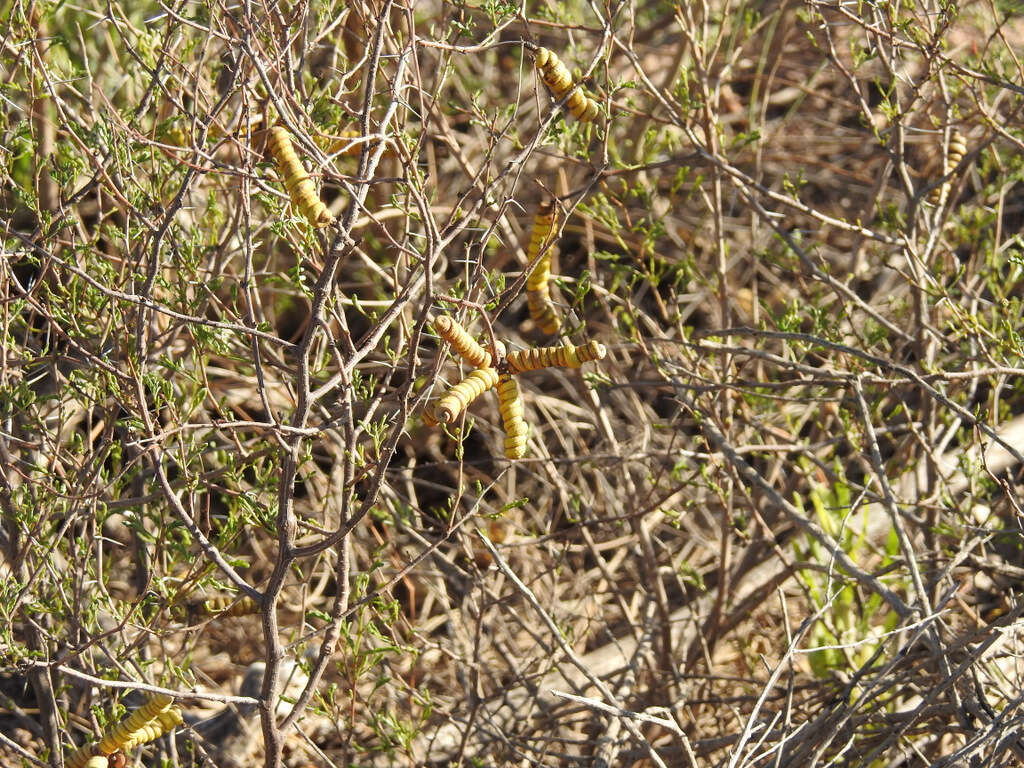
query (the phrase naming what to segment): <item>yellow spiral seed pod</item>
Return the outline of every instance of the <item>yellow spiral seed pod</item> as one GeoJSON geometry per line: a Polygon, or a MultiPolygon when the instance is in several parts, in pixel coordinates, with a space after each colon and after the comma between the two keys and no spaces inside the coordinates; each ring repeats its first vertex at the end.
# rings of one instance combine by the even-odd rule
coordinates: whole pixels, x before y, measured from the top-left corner
{"type": "Polygon", "coordinates": [[[505,432],[505,454],[508,459],[520,459],[524,457],[525,453],[528,429],[523,416],[523,407],[516,381],[509,374],[501,374],[498,380],[497,389],[499,408],[503,421],[505,432]]]}
{"type": "Polygon", "coordinates": [[[491,354],[472,338],[466,330],[454,319],[445,315],[441,315],[434,320],[433,325],[438,334],[452,345],[453,349],[468,363],[476,368],[486,368],[491,366],[492,360],[491,354]]]}
{"type": "MultiPolygon", "coordinates": [[[[348,157],[359,157],[366,141],[361,141],[362,137],[361,131],[357,129],[347,129],[340,132],[335,140],[327,145],[327,154],[336,154],[348,157]]],[[[383,157],[392,157],[396,153],[389,145],[383,152],[383,157]]],[[[378,137],[369,141],[375,146],[381,141],[378,137]]]]}
{"type": "Polygon", "coordinates": [[[256,614],[260,613],[262,609],[259,603],[248,595],[240,598],[228,595],[210,598],[202,601],[195,607],[198,614],[202,616],[210,616],[219,615],[233,617],[238,617],[256,614]]]}
{"type": "Polygon", "coordinates": [[[317,228],[325,226],[331,222],[333,218],[320,198],[308,173],[297,156],[286,128],[280,125],[276,125],[269,130],[268,146],[278,165],[285,187],[289,194],[293,204],[307,219],[312,226],[317,228]]]}
{"type": "MultiPolygon", "coordinates": [[[[555,53],[546,48],[541,47],[537,49],[535,62],[543,80],[556,99],[561,100],[576,86],[568,70],[555,53]]],[[[599,108],[596,102],[579,87],[567,100],[566,105],[573,116],[582,122],[592,122],[599,113],[599,108]]]]}
{"type": "Polygon", "coordinates": [[[131,737],[132,733],[143,727],[172,705],[173,697],[163,694],[152,694],[140,708],[134,711],[131,715],[105,734],[97,746],[97,750],[105,755],[109,754],[121,748],[125,741],[131,737]]]}
{"type": "Polygon", "coordinates": [[[498,381],[498,375],[496,370],[492,368],[478,368],[473,371],[464,379],[450,389],[437,403],[434,409],[434,414],[439,423],[450,423],[476,398],[496,385],[498,381]]]}
{"type": "MultiPolygon", "coordinates": [[[[106,755],[91,756],[84,764],[84,768],[108,768],[108,759],[106,755]]],[[[65,764],[66,768],[72,768],[70,762],[66,761],[65,764]]]]}
{"type": "Polygon", "coordinates": [[[130,738],[125,742],[122,748],[125,752],[147,743],[154,741],[183,723],[183,716],[181,710],[175,706],[158,714],[156,718],[131,734],[130,738]]]}
{"type": "Polygon", "coordinates": [[[328,152],[330,154],[338,153],[344,156],[357,156],[361,154],[362,144],[354,141],[361,138],[361,131],[350,129],[341,131],[337,138],[330,146],[328,152]]]}
{"type": "Polygon", "coordinates": [[[531,318],[542,333],[553,335],[557,333],[561,324],[558,313],[553,303],[550,299],[550,295],[545,285],[545,289],[527,293],[527,306],[531,318]]]}
{"type": "Polygon", "coordinates": [[[506,360],[509,370],[513,373],[520,373],[554,366],[576,368],[580,367],[583,363],[603,359],[606,355],[607,351],[603,344],[593,340],[584,345],[578,346],[569,345],[537,348],[511,352],[507,355],[506,360]]]}
{"type": "MultiPolygon", "coordinates": [[[[96,757],[95,752],[95,745],[84,745],[72,751],[65,759],[64,762],[65,768],[92,768],[93,761],[96,757]]],[[[106,763],[107,759],[105,755],[98,756],[103,762],[103,768],[106,768],[106,763]]]]}
{"type": "Polygon", "coordinates": [[[436,427],[439,423],[435,412],[436,406],[436,400],[435,402],[431,402],[426,405],[422,413],[422,421],[425,426],[430,427],[436,427]]]}
{"type": "Polygon", "coordinates": [[[596,340],[592,340],[583,345],[580,345],[575,348],[576,355],[580,364],[593,361],[599,361],[604,359],[607,354],[607,348],[596,340]]]}
{"type": "MultiPolygon", "coordinates": [[[[947,175],[953,172],[967,153],[968,149],[965,138],[960,131],[954,128],[951,132],[946,157],[943,168],[943,176],[947,175]]],[[[928,200],[934,205],[939,206],[945,203],[951,189],[951,181],[948,180],[930,192],[928,200]]]]}
{"type": "Polygon", "coordinates": [[[554,306],[551,301],[549,288],[551,256],[553,250],[552,233],[555,227],[555,209],[552,201],[548,200],[541,204],[535,217],[530,241],[527,250],[528,263],[533,263],[540,253],[547,248],[529,275],[526,283],[527,301],[530,317],[544,333],[553,334],[557,332],[560,322],[554,306]]]}
{"type": "Polygon", "coordinates": [[[965,137],[961,134],[959,130],[954,129],[951,134],[946,166],[947,168],[947,173],[952,171],[962,160],[967,153],[968,149],[965,137]]]}

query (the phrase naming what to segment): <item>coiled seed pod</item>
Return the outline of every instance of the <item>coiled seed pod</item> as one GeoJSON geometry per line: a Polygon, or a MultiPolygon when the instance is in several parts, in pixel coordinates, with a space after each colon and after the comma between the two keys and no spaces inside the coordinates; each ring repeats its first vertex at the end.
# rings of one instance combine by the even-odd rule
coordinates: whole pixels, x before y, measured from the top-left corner
{"type": "Polygon", "coordinates": [[[66,756],[64,762],[65,768],[106,768],[107,757],[104,755],[95,755],[95,745],[84,745],[79,747],[66,756]],[[98,759],[103,761],[102,766],[94,762],[98,759]]]}
{"type": "Polygon", "coordinates": [[[163,694],[153,694],[147,700],[145,704],[135,711],[127,718],[105,734],[97,746],[98,751],[106,755],[121,749],[127,740],[131,738],[132,734],[149,723],[170,707],[173,702],[173,697],[163,694]]]}
{"type": "Polygon", "coordinates": [[[248,596],[240,598],[230,595],[224,595],[211,598],[202,601],[195,606],[196,612],[202,616],[210,616],[219,615],[233,617],[239,617],[261,613],[262,608],[259,602],[248,596]]]}
{"type": "Polygon", "coordinates": [[[506,362],[512,374],[555,366],[561,367],[578,368],[584,363],[603,359],[607,353],[605,346],[593,340],[584,345],[576,346],[571,345],[536,348],[511,352],[506,356],[506,362]]]}
{"type": "Polygon", "coordinates": [[[553,303],[550,299],[550,295],[546,286],[543,291],[527,292],[527,305],[530,316],[541,331],[546,334],[553,335],[558,332],[560,325],[560,319],[553,303]]]}
{"type": "Polygon", "coordinates": [[[450,423],[476,398],[496,385],[498,381],[498,375],[496,370],[492,368],[480,368],[473,371],[464,379],[450,389],[437,403],[434,409],[434,414],[439,423],[450,423]]]}
{"type": "MultiPolygon", "coordinates": [[[[943,172],[944,176],[953,172],[967,153],[968,150],[965,137],[955,127],[951,132],[943,172]]],[[[930,192],[929,201],[934,205],[939,206],[945,203],[951,187],[951,180],[948,180],[930,192]]]]}
{"type": "MultiPolygon", "coordinates": [[[[575,86],[568,70],[555,53],[546,48],[541,47],[536,50],[536,65],[540,72],[543,80],[556,99],[562,100],[575,86]]],[[[600,112],[596,101],[587,95],[581,87],[577,87],[571,94],[566,102],[566,106],[574,117],[582,122],[589,122],[594,120],[600,112]]]]}
{"type": "Polygon", "coordinates": [[[422,413],[422,421],[425,426],[430,427],[436,427],[439,423],[435,411],[436,405],[436,401],[426,404],[422,413]]]}
{"type": "Polygon", "coordinates": [[[330,146],[327,154],[333,154],[338,153],[344,156],[357,156],[361,154],[362,144],[355,141],[361,138],[361,133],[359,130],[349,129],[340,132],[337,139],[330,146]]]}
{"type": "MultiPolygon", "coordinates": [[[[348,157],[359,157],[367,141],[363,141],[361,131],[357,129],[347,129],[340,132],[335,140],[327,145],[327,154],[336,154],[348,157]]],[[[382,157],[392,157],[396,153],[390,146],[385,148],[382,157]]],[[[380,142],[380,138],[374,138],[369,141],[374,147],[380,142]]]]}
{"type": "Polygon", "coordinates": [[[317,228],[325,226],[331,222],[333,218],[320,198],[310,177],[297,156],[286,128],[280,125],[275,125],[269,131],[268,146],[278,164],[284,185],[289,194],[293,204],[307,219],[312,226],[317,228]]]}
{"type": "Polygon", "coordinates": [[[175,706],[158,714],[156,718],[131,734],[130,738],[120,747],[125,751],[129,751],[141,745],[154,741],[183,723],[183,716],[181,710],[175,706]]]}
{"type": "Polygon", "coordinates": [[[525,456],[528,428],[523,417],[523,408],[518,386],[512,375],[503,374],[499,376],[497,387],[499,406],[505,431],[505,456],[509,459],[521,459],[525,456]]]}
{"type": "Polygon", "coordinates": [[[486,368],[491,366],[492,360],[491,354],[470,336],[468,332],[454,319],[445,315],[441,315],[434,320],[433,325],[438,334],[452,345],[453,349],[468,363],[476,368],[486,368]]]}
{"type": "Polygon", "coordinates": [[[535,217],[530,241],[527,250],[528,263],[532,263],[545,248],[547,249],[537,262],[527,279],[526,285],[527,301],[530,316],[544,333],[553,334],[557,332],[560,324],[559,317],[551,300],[549,287],[551,256],[553,249],[551,237],[555,224],[555,212],[553,202],[547,199],[540,206],[535,217]]]}

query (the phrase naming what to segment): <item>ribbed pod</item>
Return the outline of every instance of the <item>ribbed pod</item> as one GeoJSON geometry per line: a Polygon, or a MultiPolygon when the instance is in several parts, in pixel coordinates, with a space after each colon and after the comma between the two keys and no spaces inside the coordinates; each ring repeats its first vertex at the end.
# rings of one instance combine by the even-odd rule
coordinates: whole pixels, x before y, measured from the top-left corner
{"type": "Polygon", "coordinates": [[[104,754],[109,754],[121,748],[126,741],[137,731],[169,708],[173,702],[173,698],[163,694],[155,694],[150,696],[146,703],[105,735],[98,745],[98,750],[104,754]]]}
{"type": "MultiPolygon", "coordinates": [[[[536,50],[536,66],[540,71],[542,79],[555,97],[560,100],[575,86],[568,70],[555,53],[546,48],[541,47],[536,50]]],[[[599,113],[599,108],[596,102],[586,94],[581,86],[575,90],[567,100],[566,105],[575,118],[583,122],[593,121],[599,113]]]]}
{"type": "Polygon", "coordinates": [[[333,219],[326,206],[320,199],[312,180],[299,159],[293,147],[290,136],[284,126],[276,125],[269,131],[268,146],[278,165],[285,186],[295,207],[304,215],[313,227],[324,227],[333,219]]]}
{"type": "MultiPolygon", "coordinates": [[[[528,308],[531,318],[544,333],[553,334],[557,332],[560,324],[557,312],[550,298],[549,280],[552,248],[548,248],[547,252],[539,260],[527,279],[526,287],[528,308]]],[[[554,204],[550,200],[542,203],[535,216],[531,238],[527,250],[528,263],[532,263],[550,241],[555,222],[554,204]]]]}
{"type": "Polygon", "coordinates": [[[204,600],[197,605],[199,615],[208,616],[219,615],[235,617],[257,614],[261,612],[261,606],[257,601],[247,595],[241,598],[233,596],[219,596],[204,600]]]}
{"type": "Polygon", "coordinates": [[[491,366],[492,360],[491,354],[472,338],[466,330],[456,321],[450,317],[442,315],[435,319],[433,325],[438,334],[452,345],[453,349],[468,363],[476,368],[486,368],[491,366]]]}
{"type": "Polygon", "coordinates": [[[345,156],[357,156],[361,154],[362,148],[362,143],[353,141],[361,138],[361,131],[351,129],[341,131],[337,140],[332,143],[327,154],[332,154],[339,153],[345,156]]]}
{"type": "Polygon", "coordinates": [[[434,415],[439,423],[450,423],[475,399],[498,383],[498,372],[492,368],[480,368],[473,371],[464,379],[450,389],[437,403],[434,408],[434,415]]]}
{"type": "Polygon", "coordinates": [[[501,374],[498,379],[497,389],[499,407],[503,422],[505,433],[505,456],[509,459],[522,459],[525,455],[528,429],[523,416],[523,407],[516,381],[509,374],[501,374]]]}
{"type": "Polygon", "coordinates": [[[422,421],[425,426],[430,427],[436,427],[439,423],[435,413],[436,401],[427,404],[424,408],[422,414],[422,421]]]}
{"type": "Polygon", "coordinates": [[[178,707],[172,707],[167,710],[158,714],[153,720],[131,734],[130,738],[119,747],[127,752],[141,745],[155,740],[183,723],[183,715],[178,707]]]}
{"type": "MultiPolygon", "coordinates": [[[[336,154],[349,157],[357,157],[361,154],[363,147],[367,142],[361,141],[362,137],[361,131],[357,129],[347,129],[340,132],[337,138],[329,145],[327,153],[332,155],[336,154]]],[[[394,155],[394,151],[388,146],[382,156],[389,157],[394,155]]],[[[375,146],[380,140],[374,139],[369,142],[375,146]]]]}
{"type": "MultiPolygon", "coordinates": [[[[957,129],[953,129],[950,136],[947,155],[944,165],[943,175],[948,175],[957,167],[968,151],[965,137],[957,129]]],[[[948,180],[930,192],[929,201],[934,205],[942,205],[948,196],[952,183],[948,180]]]]}
{"type": "Polygon", "coordinates": [[[555,366],[560,367],[578,368],[584,363],[603,359],[607,353],[606,347],[593,339],[586,344],[578,346],[557,346],[537,348],[510,352],[506,357],[506,362],[511,373],[518,373],[555,366]]]}

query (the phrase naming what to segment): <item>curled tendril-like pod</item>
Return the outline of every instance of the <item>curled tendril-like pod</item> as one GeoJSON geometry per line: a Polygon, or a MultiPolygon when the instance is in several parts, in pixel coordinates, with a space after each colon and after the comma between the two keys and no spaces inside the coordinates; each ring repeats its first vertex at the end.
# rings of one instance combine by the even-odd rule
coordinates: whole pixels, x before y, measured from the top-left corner
{"type": "Polygon", "coordinates": [[[361,154],[362,149],[362,145],[355,140],[361,139],[361,133],[359,130],[349,129],[341,131],[337,138],[330,146],[328,153],[332,155],[336,153],[346,156],[357,156],[361,154]]]}
{"type": "MultiPolygon", "coordinates": [[[[953,172],[967,153],[968,149],[965,138],[960,131],[954,128],[951,132],[942,175],[948,175],[953,172]]],[[[951,181],[947,180],[937,188],[933,189],[929,195],[929,202],[937,206],[944,204],[949,194],[951,186],[951,181]]]]}
{"type": "Polygon", "coordinates": [[[436,405],[436,401],[426,404],[422,413],[422,421],[425,426],[430,427],[436,427],[439,423],[435,411],[436,405]]]}
{"type": "Polygon", "coordinates": [[[433,325],[440,336],[450,343],[453,349],[468,363],[476,368],[486,368],[491,366],[492,356],[490,352],[473,339],[461,325],[451,317],[441,315],[434,320],[433,325]]]}
{"type": "Polygon", "coordinates": [[[553,249],[552,234],[555,224],[555,212],[553,202],[549,200],[541,204],[535,217],[530,241],[527,250],[527,263],[532,263],[543,252],[527,279],[526,285],[527,303],[531,318],[544,333],[553,334],[557,332],[560,324],[558,316],[550,297],[549,289],[551,256],[553,249]]]}
{"type": "Polygon", "coordinates": [[[66,756],[64,762],[65,768],[106,768],[106,763],[107,757],[104,755],[97,755],[95,745],[84,745],[76,749],[66,756]],[[103,761],[102,766],[95,762],[97,758],[103,761]]]}
{"type": "Polygon", "coordinates": [[[603,359],[607,353],[605,346],[593,340],[586,344],[578,346],[567,345],[537,348],[510,352],[506,357],[506,362],[509,369],[512,374],[556,366],[561,367],[578,368],[584,363],[603,359]]]}
{"type": "Polygon", "coordinates": [[[199,614],[205,616],[212,616],[216,615],[234,617],[246,616],[260,613],[262,608],[259,602],[248,596],[243,597],[239,599],[235,596],[219,596],[204,600],[197,605],[196,609],[199,614]]]}
{"type": "Polygon", "coordinates": [[[527,304],[530,315],[539,329],[544,333],[550,335],[556,334],[560,326],[560,319],[548,292],[546,285],[543,291],[527,292],[527,304]]]}
{"type": "Polygon", "coordinates": [[[525,456],[528,430],[523,414],[523,407],[517,383],[510,374],[500,374],[497,386],[499,408],[503,422],[505,433],[505,456],[509,459],[521,459],[525,456]]]}
{"type": "Polygon", "coordinates": [[[599,108],[595,100],[586,94],[582,87],[577,87],[568,70],[555,53],[545,47],[539,47],[535,54],[536,67],[540,70],[541,77],[556,99],[561,100],[572,91],[567,101],[566,105],[575,118],[583,122],[592,122],[599,113],[599,108]]]}
{"type": "Polygon", "coordinates": [[[434,408],[434,415],[439,423],[450,423],[476,398],[496,385],[498,381],[498,372],[492,368],[478,368],[471,372],[460,382],[451,388],[446,393],[437,403],[434,408]]]}
{"type": "Polygon", "coordinates": [[[133,732],[120,748],[127,752],[141,745],[154,741],[183,723],[183,716],[181,711],[178,707],[174,706],[160,713],[155,718],[145,725],[133,732]]]}
{"type": "Polygon", "coordinates": [[[103,736],[97,747],[98,751],[106,755],[123,748],[126,741],[130,739],[132,734],[152,721],[173,704],[173,697],[163,694],[153,694],[147,700],[145,704],[103,736]]]}
{"type": "MultiPolygon", "coordinates": [[[[340,132],[335,140],[328,145],[327,154],[336,154],[348,157],[357,157],[361,154],[365,141],[361,141],[362,137],[361,131],[354,129],[348,129],[340,132]]],[[[394,156],[394,150],[390,147],[386,147],[382,156],[389,157],[394,156]]],[[[374,139],[370,141],[375,145],[381,140],[374,139]]]]}
{"type": "Polygon", "coordinates": [[[269,131],[268,146],[278,165],[285,186],[295,207],[304,215],[312,226],[317,228],[325,226],[331,222],[333,218],[325,205],[321,200],[311,179],[294,150],[290,136],[286,128],[280,125],[275,125],[269,131]]]}

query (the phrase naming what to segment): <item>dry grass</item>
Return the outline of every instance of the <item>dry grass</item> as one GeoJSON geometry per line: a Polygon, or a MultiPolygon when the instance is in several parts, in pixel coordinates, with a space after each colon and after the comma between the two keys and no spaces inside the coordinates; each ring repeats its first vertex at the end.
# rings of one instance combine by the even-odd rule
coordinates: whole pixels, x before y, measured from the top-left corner
{"type": "Polygon", "coordinates": [[[55,765],[138,703],[135,688],[171,691],[187,713],[187,728],[131,757],[149,764],[243,766],[449,765],[896,766],[1012,765],[1023,757],[1018,587],[1024,572],[1017,477],[1024,459],[1021,339],[1024,15],[1014,3],[806,4],[415,5],[393,3],[109,5],[7,3],[2,47],[0,332],[0,568],[0,755],[5,764],[55,765]],[[495,395],[486,393],[446,430],[421,424],[423,407],[466,373],[430,328],[442,312],[514,349],[550,344],[525,311],[525,250],[536,206],[555,194],[560,210],[554,293],[572,342],[602,341],[609,356],[580,370],[552,368],[517,376],[531,430],[525,460],[507,461],[495,395]],[[264,147],[268,125],[284,122],[334,221],[316,230],[291,205],[264,147]],[[555,49],[602,106],[595,124],[580,124],[556,107],[534,73],[531,44],[555,49]],[[206,599],[246,592],[263,606],[258,615],[212,613],[206,599]],[[969,150],[954,168],[944,161],[955,130],[969,150]],[[355,128],[359,155],[338,139],[355,128]]]}

